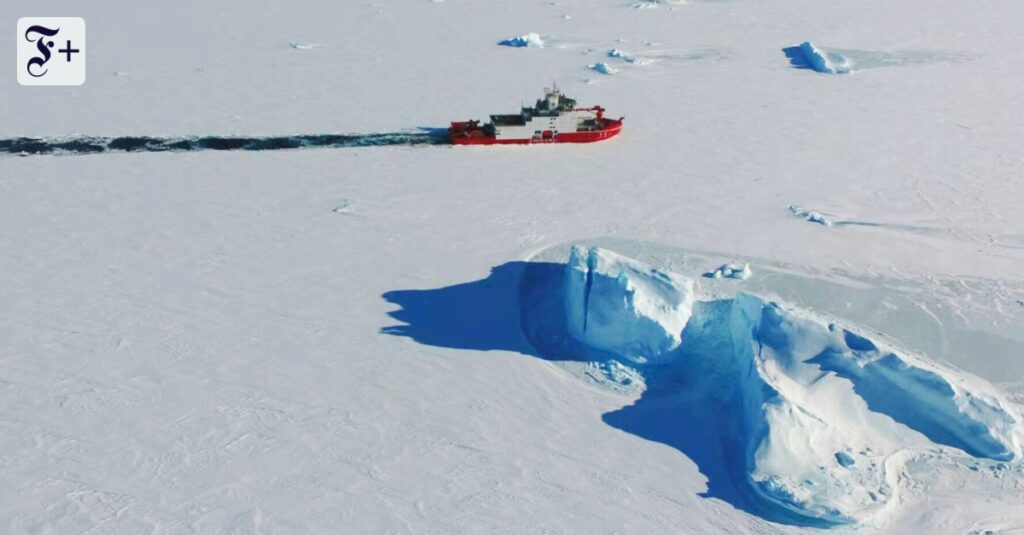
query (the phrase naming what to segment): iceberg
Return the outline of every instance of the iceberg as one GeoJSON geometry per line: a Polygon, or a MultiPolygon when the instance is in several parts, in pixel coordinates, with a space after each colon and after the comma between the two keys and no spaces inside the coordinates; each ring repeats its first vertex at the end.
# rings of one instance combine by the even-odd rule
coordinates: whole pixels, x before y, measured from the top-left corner
{"type": "Polygon", "coordinates": [[[810,69],[820,73],[829,74],[844,74],[852,72],[850,61],[843,55],[833,52],[827,52],[808,41],[797,45],[782,49],[794,67],[810,69]]]}
{"type": "Polygon", "coordinates": [[[500,41],[498,45],[520,48],[544,48],[544,42],[539,34],[532,32],[524,35],[513,37],[500,41]]]}
{"type": "Polygon", "coordinates": [[[564,300],[568,331],[575,338],[589,347],[618,355],[639,362],[646,362],[662,358],[680,345],[682,332],[691,316],[694,296],[692,280],[670,272],[652,268],[644,264],[597,247],[589,249],[574,245],[565,271],[564,300]]]}
{"type": "Polygon", "coordinates": [[[606,63],[600,62],[587,66],[591,69],[602,74],[609,75],[613,75],[619,71],[606,63]]]}
{"type": "MultiPolygon", "coordinates": [[[[696,300],[693,280],[682,275],[650,266],[601,248],[573,246],[568,263],[549,278],[524,279],[524,295],[547,296],[550,306],[535,298],[521,316],[552,327],[544,331],[524,327],[523,333],[548,356],[592,362],[587,377],[616,391],[643,392],[634,405],[605,416],[615,426],[677,447],[701,464],[704,472],[723,479],[766,519],[795,525],[821,527],[861,523],[898,506],[898,476],[909,461],[936,455],[1019,463],[1024,452],[1024,421],[1017,406],[992,384],[957,369],[902,350],[800,308],[741,292],[730,298],[696,300]],[[677,440],[661,432],[674,426],[707,436],[706,441],[677,440]],[[562,339],[574,340],[584,347],[581,353],[562,339]],[[721,453],[706,458],[708,448],[721,453]]],[[[744,265],[728,266],[731,273],[744,273],[744,265]]]]}

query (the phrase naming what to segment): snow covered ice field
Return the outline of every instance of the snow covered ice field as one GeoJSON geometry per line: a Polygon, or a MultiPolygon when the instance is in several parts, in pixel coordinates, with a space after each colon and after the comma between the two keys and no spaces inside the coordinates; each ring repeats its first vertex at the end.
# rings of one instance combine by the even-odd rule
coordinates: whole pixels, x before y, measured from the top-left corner
{"type": "MultiPolygon", "coordinates": [[[[428,132],[448,122],[510,112],[554,79],[571,96],[627,118],[619,138],[590,145],[505,148],[395,145],[272,151],[221,150],[0,157],[0,533],[1019,533],[1024,532],[1024,465],[1013,422],[1024,409],[1024,173],[1021,79],[1020,2],[774,1],[432,0],[209,3],[55,2],[42,13],[84,17],[89,31],[87,81],[82,87],[18,87],[12,69],[0,84],[0,139],[144,136],[163,139],[428,132]],[[613,352],[566,335],[562,279],[573,243],[614,252],[634,263],[630,281],[643,280],[646,267],[693,282],[693,302],[655,323],[687,326],[652,363],[613,352]],[[806,43],[849,60],[850,74],[824,74],[794,65],[784,50],[806,43]],[[750,264],[746,280],[703,277],[721,266],[750,264]],[[499,41],[534,33],[545,47],[501,47],[499,41]],[[764,345],[760,360],[721,345],[764,345]],[[761,366],[742,382],[733,363],[761,366]],[[611,76],[587,68],[600,62],[615,69],[611,76]],[[900,362],[933,375],[902,374],[900,362]],[[894,406],[892,392],[913,393],[894,406]]],[[[0,24],[40,12],[37,5],[18,0],[0,5],[0,24]]],[[[14,46],[1,46],[0,64],[14,65],[14,46]]]]}

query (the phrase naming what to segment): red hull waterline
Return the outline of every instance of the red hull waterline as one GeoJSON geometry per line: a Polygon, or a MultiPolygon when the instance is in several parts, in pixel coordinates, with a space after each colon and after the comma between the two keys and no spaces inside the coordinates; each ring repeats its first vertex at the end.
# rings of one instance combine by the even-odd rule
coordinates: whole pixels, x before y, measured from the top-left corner
{"type": "Polygon", "coordinates": [[[622,120],[603,119],[604,126],[599,130],[560,133],[550,137],[538,136],[527,138],[499,139],[494,136],[488,136],[479,130],[467,133],[463,132],[450,131],[449,137],[452,144],[459,145],[516,145],[539,144],[570,143],[590,143],[609,139],[618,135],[621,131],[623,124],[622,120]]]}

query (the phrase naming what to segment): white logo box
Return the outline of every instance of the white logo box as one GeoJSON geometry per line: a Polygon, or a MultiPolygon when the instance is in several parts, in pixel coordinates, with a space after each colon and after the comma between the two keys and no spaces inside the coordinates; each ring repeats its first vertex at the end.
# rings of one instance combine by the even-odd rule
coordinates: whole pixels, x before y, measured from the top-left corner
{"type": "Polygon", "coordinates": [[[83,84],[85,80],[86,46],[85,21],[78,17],[23,17],[17,21],[17,79],[20,85],[35,86],[71,86],[83,84]]]}

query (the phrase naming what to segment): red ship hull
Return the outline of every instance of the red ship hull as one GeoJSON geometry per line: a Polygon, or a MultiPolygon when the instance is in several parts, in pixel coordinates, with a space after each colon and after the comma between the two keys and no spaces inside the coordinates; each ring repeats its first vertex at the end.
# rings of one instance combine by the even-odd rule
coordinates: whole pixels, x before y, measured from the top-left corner
{"type": "Polygon", "coordinates": [[[482,129],[474,128],[476,124],[464,123],[454,123],[449,130],[449,138],[452,144],[459,145],[500,145],[504,144],[513,145],[567,143],[587,143],[600,141],[612,138],[620,133],[623,125],[623,120],[603,119],[603,126],[599,129],[586,131],[566,132],[550,135],[546,131],[544,135],[525,138],[514,138],[500,139],[493,135],[487,136],[482,129]]]}

